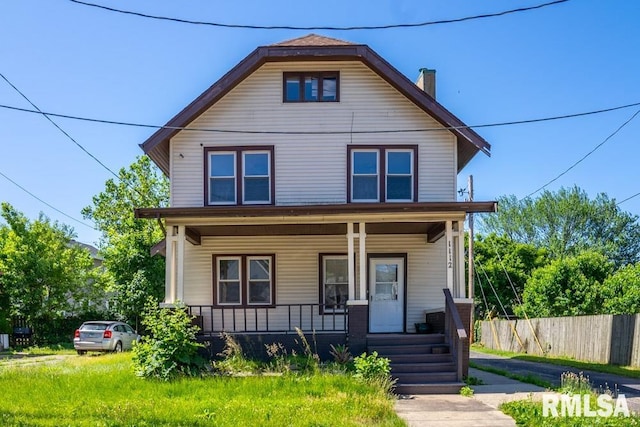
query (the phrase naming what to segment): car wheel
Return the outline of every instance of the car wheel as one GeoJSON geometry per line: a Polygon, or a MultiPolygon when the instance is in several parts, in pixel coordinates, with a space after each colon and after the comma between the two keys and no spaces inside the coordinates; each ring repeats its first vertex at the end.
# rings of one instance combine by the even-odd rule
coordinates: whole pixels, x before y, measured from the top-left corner
{"type": "Polygon", "coordinates": [[[114,351],[115,353],[119,353],[122,352],[123,348],[122,346],[122,342],[118,341],[115,346],[114,351]]]}
{"type": "Polygon", "coordinates": [[[84,350],[77,350],[77,354],[81,356],[86,354],[86,351],[84,350]]]}

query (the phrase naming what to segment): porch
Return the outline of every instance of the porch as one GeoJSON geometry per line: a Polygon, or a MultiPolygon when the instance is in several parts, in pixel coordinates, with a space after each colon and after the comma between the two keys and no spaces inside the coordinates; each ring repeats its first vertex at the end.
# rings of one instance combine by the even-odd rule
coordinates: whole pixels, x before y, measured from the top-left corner
{"type": "Polygon", "coordinates": [[[396,392],[407,394],[457,392],[463,385],[462,380],[467,375],[469,358],[468,337],[472,304],[454,301],[446,287],[443,291],[445,299],[444,333],[419,334],[415,333],[367,334],[367,311],[361,307],[336,306],[328,307],[317,304],[283,304],[268,308],[260,307],[247,308],[202,306],[188,306],[189,313],[194,316],[194,322],[201,328],[200,341],[207,342],[210,358],[216,358],[224,349],[223,333],[233,336],[240,344],[247,356],[261,360],[268,360],[266,346],[275,343],[282,344],[286,349],[302,352],[301,335],[307,340],[322,360],[331,360],[331,345],[347,345],[354,356],[375,351],[382,357],[391,359],[392,375],[397,381],[396,392]]]}

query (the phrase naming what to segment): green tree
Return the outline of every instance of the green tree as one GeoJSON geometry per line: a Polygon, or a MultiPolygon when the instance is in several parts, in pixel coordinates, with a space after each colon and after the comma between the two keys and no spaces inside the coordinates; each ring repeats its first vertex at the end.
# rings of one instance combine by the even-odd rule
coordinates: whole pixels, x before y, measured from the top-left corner
{"type": "Polygon", "coordinates": [[[486,232],[505,236],[516,242],[529,243],[539,247],[546,248],[554,259],[569,256],[574,256],[586,250],[595,250],[601,252],[618,266],[640,262],[640,227],[637,216],[621,211],[616,202],[603,193],[597,195],[595,199],[590,199],[584,191],[577,187],[569,189],[563,188],[556,192],[545,191],[538,199],[527,198],[519,201],[515,196],[505,196],[498,199],[500,208],[497,213],[482,218],[482,229],[486,232]]]}
{"type": "Polygon", "coordinates": [[[475,284],[474,294],[476,299],[476,317],[480,319],[485,318],[488,309],[494,311],[498,314],[503,315],[502,306],[509,314],[513,313],[513,307],[518,304],[523,292],[525,284],[534,270],[545,265],[549,262],[546,250],[538,248],[530,244],[515,242],[506,237],[493,234],[485,237],[478,234],[474,246],[475,284]]]}
{"type": "Polygon", "coordinates": [[[530,279],[526,282],[523,294],[523,305],[516,307],[516,313],[520,315],[526,314],[530,317],[547,317],[601,314],[606,312],[604,305],[606,297],[603,287],[604,282],[613,270],[614,265],[598,252],[588,251],[577,256],[554,260],[548,265],[534,271],[530,279]]]}
{"type": "MultiPolygon", "coordinates": [[[[2,203],[0,213],[6,224],[0,228],[0,264],[1,278],[0,293],[5,309],[5,315],[23,316],[34,329],[34,333],[38,334],[42,326],[62,317],[79,307],[90,305],[87,299],[95,296],[93,292],[87,292],[88,285],[94,278],[94,266],[89,251],[70,242],[74,235],[73,230],[68,226],[51,221],[41,213],[36,221],[30,221],[8,203],[2,203]]],[[[36,341],[42,342],[46,337],[35,335],[36,341]]]]}
{"type": "Polygon", "coordinates": [[[168,206],[169,196],[168,181],[146,156],[141,156],[127,168],[122,168],[119,172],[119,181],[110,180],[106,181],[104,191],[93,197],[93,205],[84,208],[82,212],[85,218],[92,219],[102,234],[99,245],[106,269],[106,276],[112,296],[114,311],[121,317],[137,324],[138,316],[143,310],[148,297],[152,297],[157,301],[163,297],[164,290],[165,262],[164,258],[150,256],[150,248],[165,237],[162,225],[159,221],[135,219],[134,208],[168,206]]]}
{"type": "Polygon", "coordinates": [[[604,309],[607,314],[635,314],[640,313],[640,262],[633,265],[629,265],[622,268],[606,279],[603,287],[605,295],[604,309]]]}

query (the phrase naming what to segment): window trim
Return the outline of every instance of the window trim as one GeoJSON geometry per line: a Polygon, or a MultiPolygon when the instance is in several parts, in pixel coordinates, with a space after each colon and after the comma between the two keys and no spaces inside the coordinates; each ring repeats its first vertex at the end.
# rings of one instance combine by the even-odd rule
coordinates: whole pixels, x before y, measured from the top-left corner
{"type": "Polygon", "coordinates": [[[275,170],[274,145],[267,146],[257,145],[255,146],[228,146],[204,147],[203,153],[204,171],[203,175],[204,185],[204,206],[227,206],[250,205],[274,205],[275,195],[275,170]],[[235,153],[235,203],[209,203],[210,171],[210,155],[217,152],[224,153],[235,153]],[[244,153],[258,152],[264,152],[268,154],[269,158],[268,162],[269,174],[269,201],[247,202],[244,199],[244,153]]]}
{"type": "MultiPolygon", "coordinates": [[[[273,271],[273,257],[269,255],[250,255],[245,257],[246,263],[245,262],[246,275],[245,273],[246,281],[246,306],[258,306],[273,305],[273,271]],[[270,287],[269,302],[267,303],[254,303],[250,302],[249,291],[250,285],[252,281],[250,275],[250,271],[251,261],[256,260],[264,260],[269,259],[269,283],[270,287]]],[[[262,282],[265,280],[253,280],[258,282],[262,282]]]]}
{"type": "Polygon", "coordinates": [[[418,202],[418,184],[419,180],[418,173],[418,145],[347,145],[347,203],[393,203],[414,202],[418,202]],[[387,180],[387,151],[411,151],[413,156],[412,163],[413,172],[412,193],[412,200],[387,200],[387,194],[386,190],[387,180]],[[353,183],[352,179],[353,175],[353,152],[362,151],[378,150],[378,171],[379,175],[378,188],[378,201],[368,200],[353,200],[353,183]]]}
{"type": "Polygon", "coordinates": [[[376,171],[375,176],[377,180],[377,185],[376,198],[372,199],[358,199],[358,203],[365,203],[370,202],[375,203],[379,202],[384,194],[383,188],[380,186],[381,181],[382,171],[381,166],[385,164],[386,159],[384,160],[381,159],[381,151],[378,149],[373,149],[358,148],[351,150],[349,162],[351,166],[350,183],[350,188],[354,188],[354,178],[357,176],[366,176],[370,177],[375,175],[369,174],[360,174],[356,175],[354,170],[355,168],[355,153],[376,153],[376,171]]]}
{"type": "Polygon", "coordinates": [[[219,269],[219,262],[226,260],[237,260],[239,269],[238,270],[238,280],[240,289],[239,298],[239,304],[242,306],[244,299],[243,300],[242,286],[243,278],[242,261],[241,257],[237,256],[229,255],[227,256],[221,256],[215,257],[214,269],[215,273],[214,278],[215,287],[214,292],[214,301],[218,301],[218,305],[223,306],[233,306],[238,305],[238,303],[234,303],[220,302],[220,297],[219,293],[221,288],[220,286],[219,269]]]}
{"type": "Polygon", "coordinates": [[[340,102],[340,71],[323,71],[321,72],[283,72],[283,78],[282,97],[283,103],[325,103],[340,102]],[[318,99],[314,100],[308,100],[304,99],[304,82],[306,77],[314,77],[318,78],[318,99]],[[335,100],[324,100],[322,95],[324,79],[336,77],[336,95],[335,100]],[[298,78],[300,98],[299,100],[287,100],[287,78],[296,77],[298,78]]]}
{"type": "MultiPolygon", "coordinates": [[[[319,253],[318,257],[319,273],[319,315],[328,315],[341,314],[345,313],[346,307],[343,309],[325,309],[325,305],[324,303],[325,299],[324,286],[324,275],[325,271],[324,268],[325,264],[324,262],[326,258],[337,258],[339,257],[348,260],[348,253],[319,253]]],[[[348,284],[348,277],[347,279],[347,286],[348,284]]]]}
{"type": "Polygon", "coordinates": [[[414,179],[416,168],[415,163],[413,159],[415,155],[415,151],[410,149],[404,148],[387,148],[384,150],[385,162],[384,180],[385,188],[385,194],[388,194],[388,179],[390,176],[394,177],[394,176],[398,177],[407,176],[406,174],[390,174],[388,168],[389,164],[388,157],[389,153],[411,153],[412,158],[410,164],[410,175],[412,184],[411,187],[411,197],[408,199],[394,199],[390,201],[395,203],[410,202],[415,201],[415,192],[416,192],[414,179]]]}
{"type": "Polygon", "coordinates": [[[215,150],[213,154],[210,151],[207,157],[206,179],[207,185],[210,185],[212,179],[228,179],[232,178],[234,182],[234,198],[233,202],[211,202],[209,191],[207,191],[206,197],[206,201],[207,205],[213,206],[224,205],[236,205],[238,201],[238,166],[238,152],[234,150],[215,150]],[[210,172],[210,160],[213,155],[222,155],[226,155],[229,154],[233,155],[233,160],[234,164],[233,171],[233,176],[216,177],[212,177],[210,172]]]}
{"type": "Polygon", "coordinates": [[[212,268],[213,306],[217,308],[233,307],[234,308],[247,308],[251,307],[274,308],[276,305],[276,254],[212,254],[212,268]],[[270,303],[248,303],[248,290],[249,280],[248,271],[250,259],[270,259],[270,303]],[[240,259],[239,269],[240,281],[240,303],[222,303],[219,301],[218,268],[218,260],[223,259],[240,259]]]}

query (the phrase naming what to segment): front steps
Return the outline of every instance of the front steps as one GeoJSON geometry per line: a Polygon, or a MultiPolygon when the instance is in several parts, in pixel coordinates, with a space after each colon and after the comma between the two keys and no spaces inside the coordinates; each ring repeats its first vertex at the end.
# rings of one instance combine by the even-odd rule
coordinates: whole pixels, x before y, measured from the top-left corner
{"type": "Polygon", "coordinates": [[[449,347],[445,342],[443,334],[369,334],[367,338],[367,349],[368,353],[375,351],[382,357],[390,359],[392,377],[396,379],[396,386],[395,390],[397,394],[453,394],[458,393],[461,387],[465,385],[457,380],[457,368],[449,347]]]}

